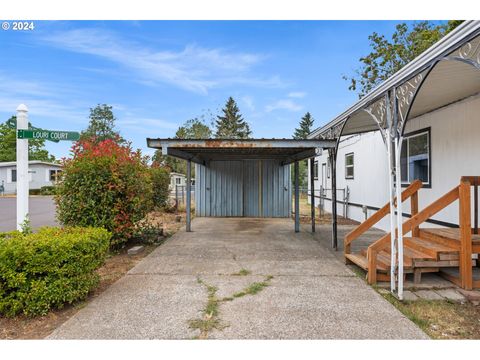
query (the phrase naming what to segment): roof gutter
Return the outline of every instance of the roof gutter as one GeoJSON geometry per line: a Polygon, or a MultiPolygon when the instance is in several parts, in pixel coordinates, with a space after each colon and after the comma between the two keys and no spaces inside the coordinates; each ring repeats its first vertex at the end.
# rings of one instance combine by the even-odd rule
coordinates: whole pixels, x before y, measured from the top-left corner
{"type": "Polygon", "coordinates": [[[402,84],[426,68],[439,59],[450,53],[469,39],[480,33],[480,21],[476,20],[465,21],[454,30],[448,34],[405,66],[392,76],[379,85],[359,101],[325,125],[316,129],[309,134],[308,138],[314,138],[325,132],[343,121],[350,115],[363,108],[392,88],[402,84]]]}

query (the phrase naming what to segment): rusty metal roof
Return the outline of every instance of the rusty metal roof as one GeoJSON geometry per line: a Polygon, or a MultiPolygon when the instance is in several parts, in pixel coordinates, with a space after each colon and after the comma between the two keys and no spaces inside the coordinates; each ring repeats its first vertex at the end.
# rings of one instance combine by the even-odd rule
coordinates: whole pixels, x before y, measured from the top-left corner
{"type": "Polygon", "coordinates": [[[279,159],[284,165],[300,160],[316,156],[319,150],[335,147],[335,141],[331,140],[308,139],[304,140],[288,139],[169,139],[155,139],[147,138],[147,143],[148,147],[153,148],[162,149],[162,154],[173,156],[205,165],[208,161],[217,160],[237,160],[260,159],[279,159]]]}

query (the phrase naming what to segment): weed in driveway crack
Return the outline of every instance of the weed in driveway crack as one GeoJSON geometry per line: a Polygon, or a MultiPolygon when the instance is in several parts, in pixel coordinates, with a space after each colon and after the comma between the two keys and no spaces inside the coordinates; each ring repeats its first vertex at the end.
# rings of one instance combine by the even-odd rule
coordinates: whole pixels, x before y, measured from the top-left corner
{"type": "MultiPolygon", "coordinates": [[[[221,330],[227,326],[229,326],[223,323],[219,316],[219,308],[221,303],[233,301],[234,299],[248,295],[254,295],[258,293],[268,286],[273,278],[274,277],[269,275],[261,282],[254,282],[250,284],[242,290],[231,295],[220,299],[217,298],[217,294],[218,288],[205,282],[199,277],[197,277],[197,282],[206,288],[208,298],[206,306],[202,311],[202,318],[193,319],[189,321],[189,328],[201,331],[196,338],[201,339],[207,339],[210,331],[214,329],[221,330]]],[[[237,276],[241,275],[245,276],[251,274],[250,270],[242,269],[237,273],[232,274],[232,276],[237,276]]]]}

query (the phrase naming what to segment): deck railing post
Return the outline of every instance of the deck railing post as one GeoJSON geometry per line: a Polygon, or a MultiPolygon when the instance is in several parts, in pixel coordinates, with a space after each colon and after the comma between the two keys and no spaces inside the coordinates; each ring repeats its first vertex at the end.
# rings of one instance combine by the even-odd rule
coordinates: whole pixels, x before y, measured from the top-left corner
{"type": "MultiPolygon", "coordinates": [[[[411,196],[411,215],[412,217],[418,213],[418,191],[411,196]]],[[[415,237],[419,237],[419,226],[415,226],[412,230],[412,236],[415,237]]]]}
{"type": "Polygon", "coordinates": [[[472,269],[472,250],[471,215],[471,209],[470,182],[461,180],[459,188],[459,215],[460,237],[460,259],[459,268],[461,287],[467,290],[471,290],[473,286],[472,269]]]}

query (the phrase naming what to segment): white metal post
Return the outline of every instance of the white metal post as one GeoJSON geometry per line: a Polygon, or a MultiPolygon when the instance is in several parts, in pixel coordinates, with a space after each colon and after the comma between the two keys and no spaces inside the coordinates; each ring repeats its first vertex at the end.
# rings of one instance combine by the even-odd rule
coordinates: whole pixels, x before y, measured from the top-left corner
{"type": "Polygon", "coordinates": [[[396,222],[394,216],[395,212],[394,201],[395,194],[394,181],[393,156],[392,151],[392,141],[393,121],[390,106],[390,100],[388,92],[385,97],[386,105],[386,110],[387,122],[388,128],[386,133],[385,138],[387,149],[388,164],[389,180],[389,193],[390,211],[391,255],[391,267],[390,276],[391,292],[394,292],[396,289],[395,277],[396,271],[396,255],[395,232],[395,224],[396,222]]]}
{"type": "Polygon", "coordinates": [[[397,292],[399,300],[403,300],[403,274],[404,276],[403,261],[403,205],[401,199],[401,155],[402,137],[398,129],[398,106],[396,94],[396,90],[394,87],[393,92],[393,107],[395,143],[395,178],[396,182],[397,210],[397,244],[398,266],[398,287],[397,292]]]}
{"type": "MultiPolygon", "coordinates": [[[[20,139],[16,138],[16,172],[17,196],[16,200],[17,212],[17,230],[21,230],[23,222],[28,218],[29,208],[29,193],[28,170],[28,139],[20,139]]],[[[17,131],[21,129],[28,130],[28,108],[23,103],[17,107],[17,131]]]]}

